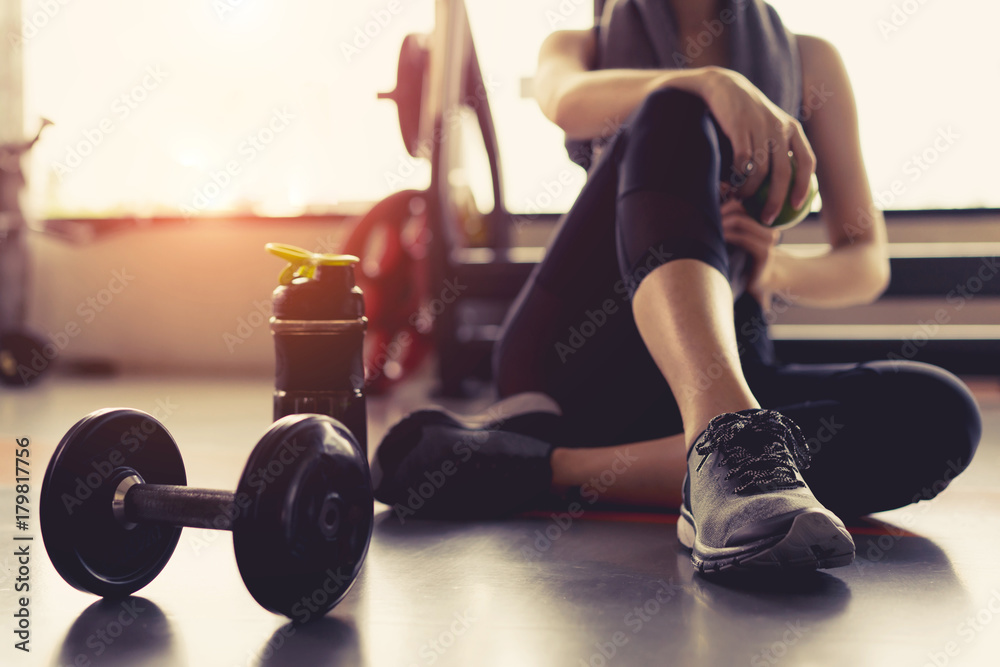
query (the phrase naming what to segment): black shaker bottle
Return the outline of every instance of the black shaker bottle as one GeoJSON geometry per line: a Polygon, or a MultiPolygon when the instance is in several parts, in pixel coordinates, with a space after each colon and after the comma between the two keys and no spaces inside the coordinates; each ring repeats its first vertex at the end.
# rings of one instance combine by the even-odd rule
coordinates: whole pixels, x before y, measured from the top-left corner
{"type": "Polygon", "coordinates": [[[356,438],[363,451],[367,454],[367,428],[364,386],[363,342],[367,321],[361,289],[355,284],[354,265],[360,261],[356,256],[312,253],[292,245],[269,243],[265,249],[290,263],[280,275],[280,285],[273,291],[273,315],[270,320],[276,355],[276,369],[274,399],[274,420],[290,414],[308,413],[329,415],[343,423],[356,438]]]}

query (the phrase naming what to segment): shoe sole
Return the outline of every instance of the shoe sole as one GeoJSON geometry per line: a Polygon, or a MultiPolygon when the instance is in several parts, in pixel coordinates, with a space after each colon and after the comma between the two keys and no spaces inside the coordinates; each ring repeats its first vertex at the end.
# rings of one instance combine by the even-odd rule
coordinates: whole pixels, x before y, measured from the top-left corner
{"type": "Polygon", "coordinates": [[[849,533],[835,515],[824,509],[813,509],[804,511],[793,519],[787,533],[766,538],[749,544],[720,549],[703,546],[698,540],[693,520],[685,510],[678,522],[678,538],[683,545],[692,551],[691,559],[696,568],[704,574],[737,570],[772,570],[777,569],[800,570],[827,569],[845,566],[853,562],[855,555],[855,545],[849,533]]]}

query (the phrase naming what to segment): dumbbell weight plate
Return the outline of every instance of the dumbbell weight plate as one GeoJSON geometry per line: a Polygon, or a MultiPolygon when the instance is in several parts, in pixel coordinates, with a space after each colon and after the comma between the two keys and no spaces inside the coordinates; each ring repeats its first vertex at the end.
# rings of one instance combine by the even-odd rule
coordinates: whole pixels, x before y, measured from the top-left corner
{"type": "Polygon", "coordinates": [[[48,464],[41,489],[40,520],[43,539],[51,561],[62,577],[75,588],[103,596],[125,596],[145,586],[164,568],[178,541],[182,528],[158,524],[142,524],[128,530],[119,523],[112,513],[112,499],[120,481],[134,471],[148,484],[186,485],[186,475],[178,448],[166,429],[151,415],[134,409],[102,409],[84,417],[64,436],[48,464]]]}
{"type": "Polygon", "coordinates": [[[324,615],[346,595],[362,567],[373,528],[373,499],[368,463],[350,432],[339,422],[327,416],[296,414],[279,419],[255,447],[241,477],[235,497],[239,510],[233,526],[234,548],[239,569],[250,594],[266,609],[303,621],[324,615]]]}
{"type": "Polygon", "coordinates": [[[427,37],[419,34],[409,34],[404,37],[401,47],[397,67],[397,79],[395,89],[390,92],[377,94],[380,99],[393,99],[397,105],[398,119],[402,138],[409,153],[415,157],[420,156],[420,141],[421,117],[425,103],[424,90],[429,60],[429,49],[426,45],[427,37]]]}

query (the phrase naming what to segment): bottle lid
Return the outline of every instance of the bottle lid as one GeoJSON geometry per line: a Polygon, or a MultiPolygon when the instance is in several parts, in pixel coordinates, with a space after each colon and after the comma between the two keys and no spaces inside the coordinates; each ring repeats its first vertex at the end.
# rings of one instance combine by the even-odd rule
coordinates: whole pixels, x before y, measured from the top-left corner
{"type": "Polygon", "coordinates": [[[294,278],[301,277],[313,279],[319,266],[350,266],[359,262],[359,258],[353,255],[340,254],[313,253],[298,247],[287,244],[277,243],[269,243],[265,246],[267,251],[289,262],[279,275],[279,282],[283,285],[290,284],[294,278]]]}

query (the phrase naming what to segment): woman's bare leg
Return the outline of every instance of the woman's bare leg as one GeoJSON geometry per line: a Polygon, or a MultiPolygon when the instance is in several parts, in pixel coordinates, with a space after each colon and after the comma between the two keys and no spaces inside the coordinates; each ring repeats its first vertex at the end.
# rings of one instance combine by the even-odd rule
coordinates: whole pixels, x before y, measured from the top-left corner
{"type": "Polygon", "coordinates": [[[601,501],[633,505],[677,509],[681,503],[681,487],[686,468],[686,458],[683,433],[672,436],[624,445],[594,448],[557,448],[553,451],[551,461],[553,473],[552,491],[561,495],[571,488],[590,485],[601,501]],[[611,485],[601,481],[602,474],[606,479],[609,471],[615,473],[611,485]]]}
{"type": "Polygon", "coordinates": [[[742,373],[736,340],[730,283],[715,269],[697,260],[677,260],[658,267],[639,285],[633,300],[633,313],[642,338],[671,388],[685,424],[683,434],[620,446],[575,449],[557,448],[552,454],[553,490],[557,492],[594,482],[615,465],[621,468],[623,460],[630,463],[625,473],[616,476],[614,485],[598,485],[601,500],[647,506],[677,508],[681,502],[681,488],[686,469],[686,450],[712,418],[722,413],[760,407],[742,373]],[[705,377],[711,378],[711,387],[704,387],[705,377]]]}
{"type": "Polygon", "coordinates": [[[735,333],[732,290],[729,282],[718,270],[699,260],[679,259],[658,267],[641,282],[635,293],[632,304],[635,322],[645,344],[670,387],[680,410],[684,427],[685,445],[690,446],[712,418],[724,413],[760,407],[743,376],[735,333]],[[712,383],[706,388],[703,383],[707,376],[712,383]]]}

